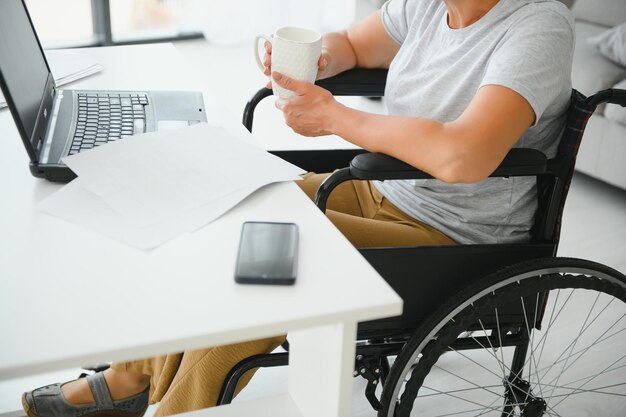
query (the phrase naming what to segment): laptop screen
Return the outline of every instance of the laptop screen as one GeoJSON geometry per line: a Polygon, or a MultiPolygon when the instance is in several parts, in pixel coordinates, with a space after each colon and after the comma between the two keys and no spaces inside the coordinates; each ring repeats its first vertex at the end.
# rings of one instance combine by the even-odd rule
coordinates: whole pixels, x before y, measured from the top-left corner
{"type": "Polygon", "coordinates": [[[0,0],[0,74],[4,80],[4,87],[9,91],[4,91],[5,97],[12,99],[25,133],[31,138],[45,89],[49,74],[48,68],[23,3],[21,0],[0,0]]]}

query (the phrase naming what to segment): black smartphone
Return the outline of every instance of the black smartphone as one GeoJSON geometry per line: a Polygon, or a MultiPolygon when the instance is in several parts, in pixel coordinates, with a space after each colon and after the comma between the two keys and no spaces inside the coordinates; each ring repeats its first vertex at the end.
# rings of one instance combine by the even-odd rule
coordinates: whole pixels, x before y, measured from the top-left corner
{"type": "Polygon", "coordinates": [[[298,226],[292,223],[256,222],[245,222],[242,228],[234,278],[237,283],[248,284],[290,285],[295,284],[297,265],[298,243],[298,226]]]}

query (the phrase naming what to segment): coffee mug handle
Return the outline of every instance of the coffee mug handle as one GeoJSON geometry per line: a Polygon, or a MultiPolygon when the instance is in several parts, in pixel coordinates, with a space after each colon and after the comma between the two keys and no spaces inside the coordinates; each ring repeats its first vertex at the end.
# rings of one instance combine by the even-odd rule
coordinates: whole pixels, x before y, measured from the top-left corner
{"type": "Polygon", "coordinates": [[[259,52],[258,45],[260,40],[264,40],[270,43],[272,43],[272,39],[269,37],[265,35],[258,35],[255,37],[254,46],[254,56],[257,64],[261,71],[264,71],[265,67],[263,63],[259,54],[259,52]]]}

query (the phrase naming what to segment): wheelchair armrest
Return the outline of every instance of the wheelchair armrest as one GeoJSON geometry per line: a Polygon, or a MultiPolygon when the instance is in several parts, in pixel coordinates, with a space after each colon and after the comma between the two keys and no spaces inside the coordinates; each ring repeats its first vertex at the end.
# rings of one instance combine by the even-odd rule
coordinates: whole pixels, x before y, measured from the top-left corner
{"type": "Polygon", "coordinates": [[[350,173],[355,179],[368,180],[408,179],[427,179],[434,178],[429,174],[417,169],[410,165],[404,162],[385,154],[377,153],[366,153],[355,157],[351,162],[349,167],[350,173]]]}
{"type": "MultiPolygon", "coordinates": [[[[384,154],[376,153],[366,153],[355,157],[350,164],[350,173],[355,179],[370,180],[411,179],[428,179],[433,178],[431,175],[417,169],[408,164],[397,159],[384,154]]],[[[546,173],[548,168],[547,157],[541,152],[535,149],[515,148],[510,151],[502,162],[494,172],[490,175],[491,177],[510,176],[531,176],[540,175],[546,173]]]]}
{"type": "Polygon", "coordinates": [[[357,68],[349,70],[330,78],[318,80],[316,84],[326,89],[334,95],[339,96],[355,96],[382,97],[384,94],[387,76],[387,69],[369,69],[357,68]]]}
{"type": "MultiPolygon", "coordinates": [[[[335,171],[321,184],[316,193],[314,201],[320,210],[325,211],[328,198],[333,189],[343,182],[354,179],[365,180],[390,180],[413,179],[432,179],[431,175],[419,170],[404,162],[384,154],[376,153],[366,153],[354,157],[349,167],[335,171]]],[[[514,148],[507,155],[502,162],[489,177],[527,176],[537,176],[550,173],[547,157],[540,151],[534,149],[514,148]]]]}

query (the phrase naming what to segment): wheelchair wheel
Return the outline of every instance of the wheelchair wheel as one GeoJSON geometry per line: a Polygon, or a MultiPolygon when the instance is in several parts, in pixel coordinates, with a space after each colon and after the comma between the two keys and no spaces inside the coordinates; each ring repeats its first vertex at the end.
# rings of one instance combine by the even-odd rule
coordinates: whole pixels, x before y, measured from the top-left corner
{"type": "Polygon", "coordinates": [[[515,416],[531,417],[546,416],[623,416],[626,409],[626,277],[618,272],[602,265],[577,259],[551,258],[518,264],[483,279],[464,290],[432,316],[432,320],[420,326],[396,359],[383,389],[381,417],[434,416],[515,416]]]}

